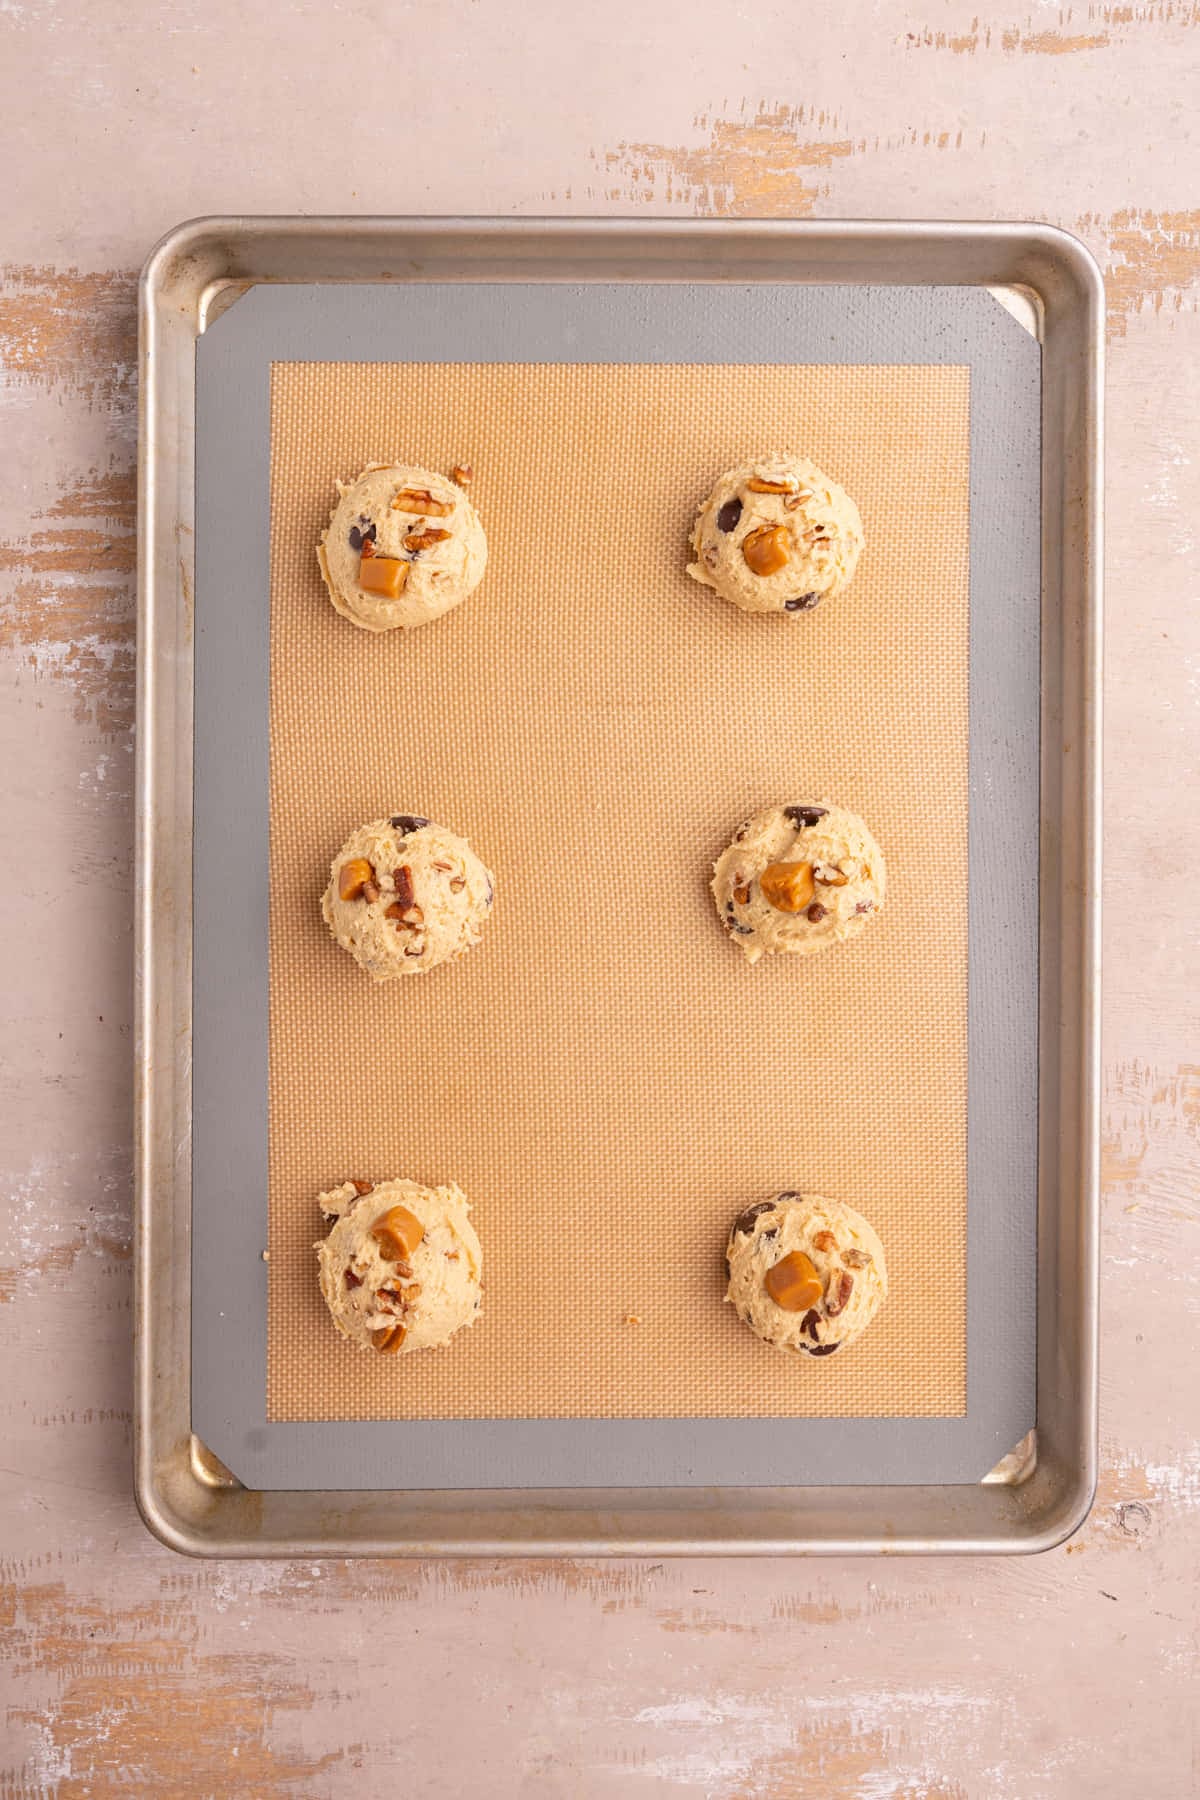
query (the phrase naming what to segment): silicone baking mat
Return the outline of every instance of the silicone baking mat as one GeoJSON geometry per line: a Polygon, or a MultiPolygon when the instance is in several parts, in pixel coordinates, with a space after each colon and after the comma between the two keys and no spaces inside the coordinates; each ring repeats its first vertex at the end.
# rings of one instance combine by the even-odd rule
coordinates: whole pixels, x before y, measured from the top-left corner
{"type": "Polygon", "coordinates": [[[271,764],[270,1416],[275,1419],[665,1416],[958,1415],[965,1403],[969,381],[963,366],[888,367],[285,363],[272,371],[271,764]],[[350,1177],[458,1180],[471,1199],[486,1258],[483,1320],[439,1354],[377,1360],[335,1336],[315,1283],[316,1192],[350,1177]],[[473,494],[490,538],[488,574],[470,602],[418,633],[365,634],[334,614],[313,551],[340,478],[374,460],[474,465],[473,494]],[[852,590],[801,618],[747,618],[687,577],[687,536],[697,505],[722,469],[782,445],[808,452],[859,499],[868,545],[852,590]],[[776,958],[750,968],[720,927],[706,886],[714,858],[744,815],[766,804],[831,799],[865,816],[889,860],[889,904],[862,939],[812,960],[776,958]],[[497,902],[480,948],[456,966],[377,987],[333,944],[317,908],[331,858],[354,825],[397,810],[432,816],[466,835],[496,874],[497,902]],[[762,1346],[722,1303],[722,1248],[733,1215],[780,1187],[849,1199],[875,1221],[888,1253],[892,1295],[871,1332],[836,1360],[792,1359],[762,1346]]]}
{"type": "Polygon", "coordinates": [[[1038,343],[982,289],[422,283],[254,289],[214,323],[198,344],[192,1426],[250,1486],[449,1488],[976,1481],[1034,1422],[1038,640],[1038,343]],[[485,1247],[483,1318],[445,1351],[375,1363],[341,1343],[323,1311],[314,1278],[318,1191],[346,1176],[461,1182],[485,1247]],[[471,463],[492,560],[472,600],[418,633],[368,636],[336,616],[322,591],[313,548],[341,478],[388,457],[471,463]],[[744,457],[792,444],[810,454],[860,500],[869,544],[852,590],[799,619],[748,619],[686,577],[688,527],[713,477],[744,457]],[[889,857],[889,906],[858,942],[811,960],[746,965],[721,930],[706,886],[713,857],[755,806],[827,798],[863,813],[889,857]],[[329,939],[317,907],[330,860],[353,825],[399,808],[438,818],[466,835],[497,874],[497,901],[482,944],[458,965],[377,989],[329,939]],[[760,1346],[722,1303],[724,1234],[737,1210],[785,1186],[845,1196],[872,1217],[888,1249],[892,1296],[868,1335],[839,1358],[807,1363],[760,1346]]]}

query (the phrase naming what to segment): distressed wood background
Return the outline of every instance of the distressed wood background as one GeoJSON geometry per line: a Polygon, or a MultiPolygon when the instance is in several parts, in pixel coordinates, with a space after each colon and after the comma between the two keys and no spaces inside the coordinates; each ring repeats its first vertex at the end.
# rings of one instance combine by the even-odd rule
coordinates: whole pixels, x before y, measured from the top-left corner
{"type": "Polygon", "coordinates": [[[0,1303],[0,1703],[0,1796],[339,1796],[393,1788],[408,1795],[790,1797],[1184,1795],[1200,1792],[1196,1716],[1200,1455],[1196,1370],[1199,1097],[1196,766],[1200,737],[1200,6],[1182,1],[1013,8],[981,16],[964,0],[801,7],[792,0],[613,0],[595,9],[547,0],[235,5],[233,0],[0,0],[0,754],[3,770],[0,1303]],[[1103,1470],[1096,1510],[1072,1544],[1034,1561],[581,1564],[187,1563],[155,1545],[138,1523],[129,1492],[131,903],[136,269],[153,240],[179,218],[210,211],[445,212],[1044,218],[1079,232],[1105,266],[1110,296],[1103,1470]]]}

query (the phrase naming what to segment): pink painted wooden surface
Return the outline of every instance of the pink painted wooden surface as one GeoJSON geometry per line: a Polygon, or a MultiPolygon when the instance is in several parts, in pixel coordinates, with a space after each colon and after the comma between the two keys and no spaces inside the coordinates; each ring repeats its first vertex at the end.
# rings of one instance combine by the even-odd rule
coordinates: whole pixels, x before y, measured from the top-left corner
{"type": "Polygon", "coordinates": [[[1200,743],[1200,140],[1200,6],[1177,0],[979,13],[963,1],[812,8],[786,0],[611,0],[601,8],[447,0],[439,6],[126,0],[0,0],[0,764],[3,768],[0,1295],[0,1645],[0,1795],[348,1795],[356,1790],[501,1796],[1075,1796],[1198,1792],[1195,1691],[1200,1454],[1196,1391],[1198,1137],[1197,754],[1200,743]],[[1071,1545],[1033,1562],[533,1565],[187,1564],[148,1539],[129,1499],[129,1191],[135,272],[151,242],[180,217],[236,210],[1041,217],[1079,231],[1103,262],[1110,284],[1109,626],[1103,1480],[1095,1513],[1071,1545]]]}

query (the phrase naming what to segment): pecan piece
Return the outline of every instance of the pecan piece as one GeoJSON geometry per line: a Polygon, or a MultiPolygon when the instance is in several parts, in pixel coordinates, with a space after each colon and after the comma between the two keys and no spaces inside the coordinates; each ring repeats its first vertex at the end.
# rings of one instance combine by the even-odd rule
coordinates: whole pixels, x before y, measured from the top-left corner
{"type": "Polygon", "coordinates": [[[865,1268],[873,1263],[872,1253],[856,1247],[850,1247],[842,1253],[842,1260],[849,1268],[865,1268]]]}
{"type": "Polygon", "coordinates": [[[452,533],[442,528],[430,527],[423,530],[407,534],[403,540],[404,547],[411,552],[420,552],[450,538],[452,533]]]}
{"type": "Polygon", "coordinates": [[[792,495],[795,490],[795,484],[792,480],[776,481],[756,476],[747,480],[746,485],[748,491],[761,494],[782,495],[792,495]]]}
{"type": "Polygon", "coordinates": [[[813,1235],[813,1246],[824,1252],[829,1252],[838,1250],[835,1235],[830,1230],[822,1230],[813,1235]]]}
{"type": "Polygon", "coordinates": [[[361,1180],[354,1179],[352,1182],[358,1196],[362,1196],[371,1192],[374,1184],[370,1182],[361,1180]]]}
{"type": "Polygon", "coordinates": [[[429,490],[405,488],[398,491],[391,503],[392,510],[431,516],[447,516],[453,512],[453,503],[436,500],[429,490]]]}
{"type": "Polygon", "coordinates": [[[400,1350],[407,1334],[406,1327],[402,1324],[398,1323],[391,1327],[383,1327],[372,1332],[372,1343],[375,1349],[381,1352],[394,1354],[400,1350]]]}
{"type": "Polygon", "coordinates": [[[451,479],[459,486],[465,488],[473,478],[473,467],[468,463],[454,465],[451,471],[451,479]]]}
{"type": "Polygon", "coordinates": [[[411,867],[406,864],[393,869],[393,879],[396,896],[396,902],[402,909],[412,905],[415,898],[411,867]]]}
{"type": "Polygon", "coordinates": [[[831,1276],[825,1298],[827,1316],[836,1317],[842,1313],[849,1301],[854,1285],[854,1276],[844,1269],[836,1272],[831,1276]]]}
{"type": "Polygon", "coordinates": [[[344,1274],[345,1286],[350,1289],[354,1289],[363,1286],[362,1278],[355,1273],[353,1269],[346,1267],[344,1274]]]}

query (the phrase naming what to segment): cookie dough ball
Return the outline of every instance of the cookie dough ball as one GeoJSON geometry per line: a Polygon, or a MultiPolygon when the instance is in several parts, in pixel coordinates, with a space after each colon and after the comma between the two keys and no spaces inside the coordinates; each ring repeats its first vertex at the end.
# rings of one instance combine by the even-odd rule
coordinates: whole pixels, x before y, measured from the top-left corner
{"type": "Polygon", "coordinates": [[[768,808],[746,821],[715,865],[712,889],[721,921],[752,964],[771,951],[812,954],[858,935],[885,904],[886,870],[881,850],[860,817],[828,803],[768,808]]]}
{"type": "Polygon", "coordinates": [[[846,492],[806,458],[779,456],[748,463],[722,476],[698,514],[691,541],[696,560],[687,572],[743,610],[755,613],[800,613],[841,592],[852,580],[863,544],[862,522],[856,505],[846,492]]]}
{"type": "Polygon", "coordinates": [[[334,609],[355,624],[369,631],[416,627],[434,620],[467,598],[481,580],[487,562],[487,543],[479,517],[461,487],[448,478],[417,466],[372,464],[350,485],[337,484],[340,497],[316,553],[334,609]]]}
{"type": "Polygon", "coordinates": [[[888,1285],[884,1251],[875,1230],[849,1205],[816,1196],[787,1192],[748,1208],[734,1221],[726,1252],[729,1279],[726,1297],[742,1320],[767,1343],[782,1351],[826,1357],[862,1335],[886,1297],[888,1285]]]}
{"type": "Polygon", "coordinates": [[[469,1218],[469,1203],[457,1185],[429,1189],[406,1179],[375,1184],[350,1181],[318,1197],[323,1215],[335,1221],[327,1237],[316,1244],[321,1291],[339,1334],[361,1349],[390,1355],[444,1346],[459,1329],[474,1323],[480,1311],[481,1245],[469,1218]]]}
{"type": "Polygon", "coordinates": [[[460,957],[477,943],[494,898],[493,877],[463,838],[416,815],[398,815],[363,826],[351,834],[332,864],[329,883],[322,897],[322,914],[337,941],[376,982],[419,973],[460,957]]]}

